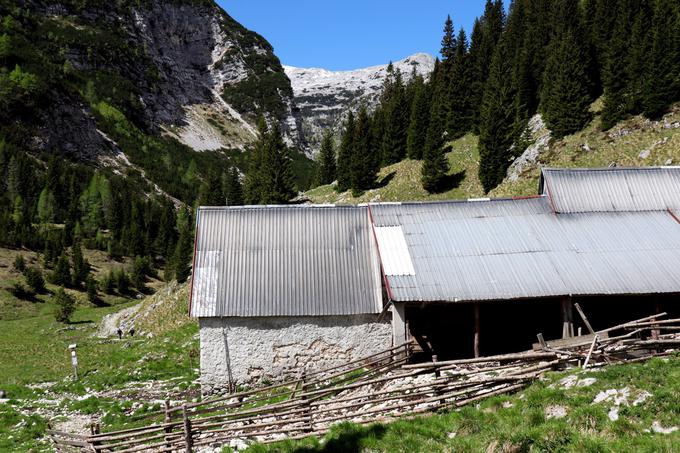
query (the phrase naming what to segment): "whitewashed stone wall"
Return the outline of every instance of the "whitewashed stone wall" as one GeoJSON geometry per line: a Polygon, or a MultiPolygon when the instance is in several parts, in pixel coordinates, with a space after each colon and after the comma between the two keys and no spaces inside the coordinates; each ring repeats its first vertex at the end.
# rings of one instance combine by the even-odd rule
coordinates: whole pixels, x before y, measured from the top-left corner
{"type": "Polygon", "coordinates": [[[224,318],[200,318],[201,366],[201,382],[204,393],[214,393],[228,388],[229,376],[227,365],[228,359],[232,377],[237,384],[250,384],[263,381],[276,381],[299,376],[302,372],[334,366],[367,356],[388,348],[392,346],[392,328],[389,318],[379,322],[376,315],[354,315],[350,316],[224,318]],[[228,348],[225,348],[225,331],[228,348]]]}

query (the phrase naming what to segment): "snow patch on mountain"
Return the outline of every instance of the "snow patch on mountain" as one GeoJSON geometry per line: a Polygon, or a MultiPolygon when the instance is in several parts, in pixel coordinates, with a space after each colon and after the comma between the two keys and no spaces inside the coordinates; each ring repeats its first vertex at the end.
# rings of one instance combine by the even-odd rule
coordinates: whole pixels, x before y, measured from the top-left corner
{"type": "MultiPolygon", "coordinates": [[[[347,71],[332,71],[320,68],[300,68],[283,65],[284,70],[292,85],[295,103],[300,110],[303,118],[302,124],[303,132],[314,152],[318,151],[323,131],[329,127],[338,132],[345,115],[350,110],[356,111],[363,101],[371,110],[377,105],[387,73],[387,64],[347,71]]],[[[418,53],[393,63],[394,68],[400,70],[406,81],[410,80],[414,69],[416,73],[428,78],[434,67],[434,59],[430,54],[418,53]]]]}

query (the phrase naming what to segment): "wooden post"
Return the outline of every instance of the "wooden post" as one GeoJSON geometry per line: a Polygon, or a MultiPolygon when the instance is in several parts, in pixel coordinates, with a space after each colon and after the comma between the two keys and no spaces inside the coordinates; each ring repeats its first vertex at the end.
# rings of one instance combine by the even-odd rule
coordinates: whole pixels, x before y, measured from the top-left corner
{"type": "Polygon", "coordinates": [[[598,340],[598,336],[597,333],[594,337],[586,357],[582,368],[584,371],[587,367],[596,344],[598,340]]]}
{"type": "Polygon", "coordinates": [[[578,303],[574,305],[587,328],[590,334],[595,334],[595,333],[590,323],[582,309],[578,303]]]}
{"type": "Polygon", "coordinates": [[[189,418],[186,404],[182,405],[183,423],[185,439],[185,449],[186,453],[193,453],[193,436],[192,432],[191,421],[189,418]]]}
{"type": "MultiPolygon", "coordinates": [[[[660,331],[659,329],[652,329],[651,332],[651,337],[654,341],[659,339],[660,331]]],[[[656,310],[656,314],[660,313],[660,307],[658,301],[655,305],[656,310]]],[[[658,325],[654,325],[651,327],[658,327],[658,325]]],[[[658,353],[658,349],[657,347],[657,351],[658,353]]]]}
{"type": "MultiPolygon", "coordinates": [[[[169,424],[171,421],[170,402],[169,400],[165,400],[164,405],[165,410],[164,423],[169,424]]],[[[168,426],[163,429],[166,434],[165,441],[168,442],[166,446],[167,450],[172,448],[169,437],[172,431],[172,428],[168,426]]]]}
{"type": "Polygon", "coordinates": [[[474,325],[475,329],[474,338],[474,357],[476,358],[480,357],[480,312],[478,303],[474,303],[473,307],[474,313],[474,325]]]}
{"type": "Polygon", "coordinates": [[[547,349],[547,345],[545,341],[542,333],[538,333],[537,336],[537,338],[542,349],[545,350],[547,349]]]}
{"type": "Polygon", "coordinates": [[[569,338],[574,336],[573,313],[573,308],[572,301],[570,297],[564,297],[560,299],[561,316],[563,325],[563,329],[562,338],[569,338]]]}
{"type": "Polygon", "coordinates": [[[301,380],[302,384],[301,385],[302,396],[303,406],[305,410],[302,414],[303,417],[308,417],[309,421],[305,430],[305,432],[313,432],[313,421],[312,408],[307,396],[305,395],[307,387],[306,380],[306,373],[303,373],[301,380]]]}

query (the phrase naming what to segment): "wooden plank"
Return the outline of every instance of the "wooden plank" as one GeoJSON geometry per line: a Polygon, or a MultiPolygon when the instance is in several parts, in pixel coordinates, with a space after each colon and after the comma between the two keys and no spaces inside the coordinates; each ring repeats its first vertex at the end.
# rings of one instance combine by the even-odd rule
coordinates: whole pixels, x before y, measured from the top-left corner
{"type": "Polygon", "coordinates": [[[558,356],[554,353],[550,352],[540,353],[542,352],[524,352],[520,353],[497,355],[484,357],[465,359],[459,359],[446,361],[442,361],[435,363],[430,362],[426,363],[404,365],[402,369],[413,369],[430,368],[438,366],[459,365],[471,364],[489,362],[496,362],[520,360],[554,359],[558,356]]]}
{"type": "Polygon", "coordinates": [[[599,335],[595,334],[592,341],[590,348],[588,352],[584,363],[582,369],[586,369],[596,344],[598,340],[598,336],[599,335]]]}
{"type": "MultiPolygon", "coordinates": [[[[539,351],[543,348],[556,349],[556,350],[573,348],[590,345],[595,334],[591,335],[586,335],[564,339],[550,340],[545,342],[545,346],[542,346],[540,342],[532,345],[533,350],[539,351]]],[[[601,340],[605,340],[609,338],[609,336],[607,332],[597,334],[601,340]]]]}
{"type": "Polygon", "coordinates": [[[583,321],[590,334],[595,334],[595,332],[592,327],[590,323],[582,309],[578,303],[575,303],[574,305],[583,321]]]}
{"type": "Polygon", "coordinates": [[[475,329],[474,336],[474,357],[479,359],[480,355],[480,312],[479,303],[475,303],[473,306],[474,314],[474,325],[475,329]]]}

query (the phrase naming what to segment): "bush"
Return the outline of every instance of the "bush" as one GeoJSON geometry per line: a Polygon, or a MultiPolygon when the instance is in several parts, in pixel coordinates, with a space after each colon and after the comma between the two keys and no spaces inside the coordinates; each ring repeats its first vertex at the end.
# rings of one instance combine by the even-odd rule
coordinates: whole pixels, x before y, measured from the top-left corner
{"type": "Polygon", "coordinates": [[[113,270],[110,270],[109,272],[104,278],[102,282],[102,289],[106,294],[113,295],[115,292],[115,284],[116,286],[115,278],[113,270]]]}
{"type": "Polygon", "coordinates": [[[57,262],[54,270],[51,276],[51,282],[56,285],[61,286],[68,286],[72,283],[71,276],[70,266],[69,261],[65,254],[62,254],[59,258],[57,262]]]}
{"type": "Polygon", "coordinates": [[[130,280],[128,274],[122,269],[120,269],[115,272],[115,283],[118,293],[122,295],[127,293],[130,288],[130,280]]]}
{"type": "Polygon", "coordinates": [[[86,283],[87,296],[89,301],[93,303],[97,301],[98,299],[97,288],[97,284],[96,280],[90,274],[87,278],[86,283]]]}
{"type": "Polygon", "coordinates": [[[55,317],[57,322],[65,323],[69,323],[72,315],[75,310],[75,300],[69,295],[65,292],[63,287],[58,289],[53,298],[53,300],[56,306],[55,317]]]}
{"type": "Polygon", "coordinates": [[[33,291],[37,293],[41,293],[45,291],[45,283],[42,272],[38,269],[34,268],[26,268],[23,273],[25,279],[27,284],[33,291]]]}
{"type": "Polygon", "coordinates": [[[21,282],[17,282],[10,288],[10,292],[17,298],[23,300],[29,300],[33,299],[34,295],[32,291],[24,286],[21,282]]]}
{"type": "Polygon", "coordinates": [[[17,272],[21,272],[23,273],[26,268],[25,260],[23,256],[24,255],[17,255],[17,256],[14,261],[13,267],[17,272]]]}

